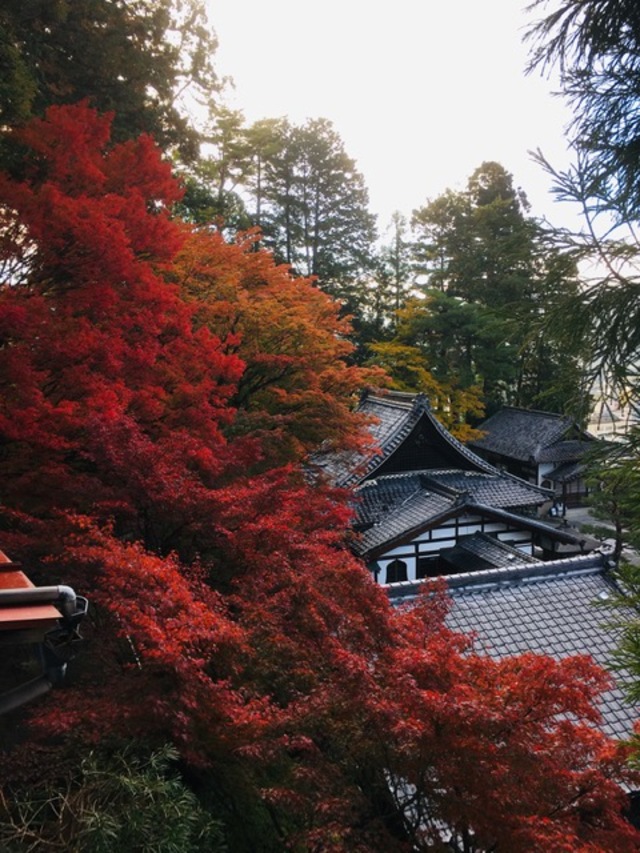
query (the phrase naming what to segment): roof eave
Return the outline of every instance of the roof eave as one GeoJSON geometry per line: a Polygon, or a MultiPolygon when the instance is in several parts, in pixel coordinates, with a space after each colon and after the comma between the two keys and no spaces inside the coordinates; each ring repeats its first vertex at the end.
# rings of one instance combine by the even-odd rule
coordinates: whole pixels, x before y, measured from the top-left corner
{"type": "Polygon", "coordinates": [[[402,533],[390,538],[383,543],[368,549],[356,551],[361,558],[367,560],[374,560],[390,550],[409,543],[416,537],[458,514],[462,511],[476,511],[481,514],[508,521],[516,522],[527,529],[546,534],[552,538],[564,544],[574,544],[583,547],[587,540],[574,535],[527,516],[522,516],[508,511],[471,501],[465,500],[455,504],[447,510],[431,517],[423,523],[413,526],[402,533]]]}

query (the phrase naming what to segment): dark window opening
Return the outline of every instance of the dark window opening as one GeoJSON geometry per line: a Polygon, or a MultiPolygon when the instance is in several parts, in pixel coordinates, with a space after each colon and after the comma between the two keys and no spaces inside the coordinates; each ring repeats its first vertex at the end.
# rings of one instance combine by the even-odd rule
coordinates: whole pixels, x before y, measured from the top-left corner
{"type": "Polygon", "coordinates": [[[440,556],[436,554],[437,555],[419,557],[417,563],[416,579],[422,579],[430,577],[436,577],[444,573],[442,563],[440,556]]]}
{"type": "Polygon", "coordinates": [[[387,584],[407,581],[407,563],[401,560],[396,559],[387,565],[386,570],[386,582],[387,584]]]}

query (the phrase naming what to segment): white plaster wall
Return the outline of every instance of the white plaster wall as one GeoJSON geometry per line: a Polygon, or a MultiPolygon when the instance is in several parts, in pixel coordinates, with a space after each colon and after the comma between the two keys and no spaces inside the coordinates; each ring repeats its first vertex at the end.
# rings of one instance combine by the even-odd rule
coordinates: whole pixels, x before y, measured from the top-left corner
{"type": "MultiPolygon", "coordinates": [[[[386,567],[395,559],[403,560],[407,565],[407,581],[416,580],[417,563],[416,558],[416,545],[418,552],[418,556],[427,556],[436,554],[445,549],[454,547],[457,540],[452,536],[451,524],[444,524],[438,528],[431,530],[432,542],[419,536],[410,542],[389,550],[376,561],[379,568],[379,582],[386,584],[386,567]]],[[[519,540],[515,547],[524,553],[529,555],[533,554],[532,534],[528,531],[507,531],[505,522],[485,522],[484,531],[488,533],[496,533],[499,540],[508,542],[515,539],[519,540]]],[[[479,516],[475,516],[459,520],[459,536],[466,536],[482,530],[482,520],[479,516]]]]}

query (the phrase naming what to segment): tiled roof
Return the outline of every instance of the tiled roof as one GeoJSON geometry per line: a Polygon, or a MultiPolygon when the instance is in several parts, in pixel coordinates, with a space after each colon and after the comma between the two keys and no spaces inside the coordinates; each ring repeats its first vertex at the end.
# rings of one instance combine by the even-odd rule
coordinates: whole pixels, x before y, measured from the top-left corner
{"type": "Polygon", "coordinates": [[[385,475],[376,479],[366,481],[354,490],[359,497],[358,514],[358,524],[376,523],[393,509],[402,508],[409,498],[419,492],[431,492],[451,500],[467,498],[475,503],[501,508],[511,508],[540,505],[547,496],[547,492],[541,493],[540,489],[516,478],[500,473],[491,474],[450,470],[429,470],[385,475]]]}
{"type": "Polygon", "coordinates": [[[525,481],[494,469],[494,473],[449,470],[425,472],[425,485],[436,484],[441,488],[447,488],[459,494],[468,494],[474,502],[501,508],[511,508],[541,505],[548,496],[548,493],[525,481]]]}
{"type": "Polygon", "coordinates": [[[444,553],[448,562],[455,562],[461,569],[464,564],[468,565],[467,571],[475,571],[480,561],[489,567],[496,568],[502,568],[515,565],[541,563],[536,557],[528,555],[485,533],[477,532],[471,536],[462,537],[454,548],[448,549],[444,553]]]}
{"type": "MultiPolygon", "coordinates": [[[[357,499],[355,528],[360,534],[353,547],[355,552],[362,556],[378,553],[401,542],[407,541],[422,532],[436,526],[459,512],[469,512],[515,524],[523,528],[541,532],[558,541],[578,545],[579,541],[573,532],[556,529],[535,518],[517,515],[506,508],[482,503],[473,493],[458,491],[438,482],[438,474],[442,473],[444,481],[451,472],[436,472],[431,471],[389,475],[366,482],[354,491],[357,499]]],[[[486,484],[480,481],[478,492],[487,491],[486,484]]]]}
{"type": "Polygon", "coordinates": [[[359,554],[365,554],[405,535],[409,535],[411,531],[425,528],[447,514],[456,504],[458,497],[423,488],[420,475],[412,474],[387,475],[379,480],[365,482],[356,492],[358,499],[356,528],[362,531],[360,538],[355,544],[354,549],[359,554]]]}
{"type": "Polygon", "coordinates": [[[423,418],[431,430],[453,458],[459,459],[461,468],[472,468],[479,471],[492,472],[497,470],[452,436],[440,423],[430,409],[427,399],[422,395],[405,394],[398,392],[387,392],[378,394],[370,393],[365,396],[358,407],[359,412],[371,417],[372,421],[369,427],[376,449],[367,454],[342,454],[320,461],[320,466],[337,485],[345,487],[353,486],[367,478],[375,475],[376,470],[403,444],[423,418]]]}
{"type": "Polygon", "coordinates": [[[393,510],[404,505],[409,499],[422,489],[421,475],[415,471],[403,474],[388,475],[379,479],[366,481],[355,490],[358,500],[357,507],[358,525],[379,523],[380,519],[393,510]]]}
{"type": "MultiPolygon", "coordinates": [[[[620,633],[608,625],[610,614],[597,604],[610,596],[613,587],[606,574],[603,555],[594,555],[539,564],[484,571],[447,578],[452,598],[452,606],[447,622],[452,629],[465,633],[475,633],[476,648],[497,659],[529,651],[551,655],[557,659],[577,654],[589,654],[603,667],[610,666],[620,633]]],[[[603,730],[610,736],[624,738],[629,736],[640,709],[627,704],[621,688],[617,686],[603,695],[600,707],[603,717],[603,730]]],[[[400,590],[394,590],[395,600],[402,601],[400,590]]],[[[626,676],[622,673],[618,677],[620,681],[626,676]]]]}
{"type": "MultiPolygon", "coordinates": [[[[453,591],[453,605],[449,620],[450,627],[463,632],[477,631],[477,646],[496,658],[528,651],[550,654],[557,659],[576,654],[590,654],[600,666],[610,666],[620,633],[607,626],[608,614],[594,603],[610,595],[611,587],[600,569],[589,574],[548,575],[534,582],[513,581],[503,586],[486,590],[474,589],[473,585],[453,591]]],[[[603,728],[609,735],[620,738],[629,736],[640,709],[627,706],[620,686],[603,695],[601,709],[604,719],[603,728]]]]}
{"type": "Polygon", "coordinates": [[[386,456],[390,454],[409,434],[419,419],[420,414],[415,408],[411,399],[403,400],[386,400],[382,403],[380,398],[365,394],[358,407],[359,412],[370,417],[370,422],[367,428],[373,441],[373,449],[367,453],[343,453],[320,457],[314,461],[333,482],[340,486],[344,487],[356,484],[386,456]]]}
{"type": "MultiPolygon", "coordinates": [[[[470,447],[488,451],[521,461],[539,460],[540,453],[565,437],[565,434],[576,424],[571,418],[552,413],[528,410],[512,407],[505,407],[481,424],[479,428],[486,434],[468,443],[470,447]]],[[[588,437],[587,433],[582,433],[583,437],[588,437]]]]}
{"type": "Polygon", "coordinates": [[[566,440],[564,441],[559,441],[547,448],[542,448],[537,457],[537,461],[542,462],[565,462],[576,461],[582,458],[586,452],[594,447],[593,441],[588,442],[579,440],[566,440]]]}
{"type": "Polygon", "coordinates": [[[560,551],[563,545],[569,545],[571,550],[576,546],[585,552],[594,550],[598,544],[596,540],[581,532],[568,527],[559,527],[553,526],[538,518],[521,516],[499,508],[478,504],[474,507],[479,513],[487,515],[496,519],[501,519],[513,523],[516,519],[525,528],[543,534],[560,545],[560,551]]]}
{"type": "MultiPolygon", "coordinates": [[[[378,448],[367,454],[345,454],[317,461],[336,485],[353,488],[356,499],[357,518],[354,527],[359,535],[354,543],[354,550],[361,555],[379,554],[395,543],[409,541],[419,533],[437,525],[452,515],[463,505],[485,514],[500,512],[529,514],[553,496],[553,491],[538,487],[508,473],[500,471],[459,442],[435,418],[425,397],[395,392],[382,394],[368,393],[361,401],[359,411],[371,418],[370,433],[378,448]]],[[[558,538],[553,529],[540,523],[540,528],[552,538],[558,538]]],[[[524,523],[522,519],[508,516],[510,522],[524,523]]],[[[533,529],[534,521],[528,518],[525,527],[533,529]]],[[[575,546],[575,538],[565,540],[575,546]]]]}

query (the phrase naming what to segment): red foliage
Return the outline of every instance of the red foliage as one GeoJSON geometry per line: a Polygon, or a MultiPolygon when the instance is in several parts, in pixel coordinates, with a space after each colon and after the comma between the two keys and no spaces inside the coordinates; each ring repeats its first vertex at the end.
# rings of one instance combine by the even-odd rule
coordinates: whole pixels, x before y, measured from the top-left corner
{"type": "Polygon", "coordinates": [[[42,570],[73,584],[93,602],[87,648],[74,667],[74,683],[37,706],[34,722],[46,739],[56,732],[81,743],[118,737],[174,742],[228,812],[230,832],[241,823],[244,849],[296,849],[331,851],[449,849],[442,833],[452,833],[454,850],[636,850],[638,837],[620,816],[625,753],[594,729],[593,701],[607,679],[585,659],[561,662],[530,655],[497,662],[475,654],[468,640],[446,630],[443,590],[430,590],[410,611],[392,611],[383,592],[343,546],[348,515],[342,495],[309,486],[297,470],[277,467],[249,477],[246,472],[261,451],[256,439],[230,442],[228,432],[246,431],[254,412],[292,431],[294,445],[321,434],[322,410],[330,423],[323,436],[339,444],[336,429],[356,375],[332,361],[343,352],[334,309],[325,297],[273,267],[270,256],[199,234],[174,271],[170,260],[185,231],[168,217],[167,206],[178,191],[149,140],[109,147],[108,120],[81,106],[55,109],[21,135],[31,149],[29,177],[21,182],[1,179],[4,277],[0,290],[0,470],[5,516],[18,528],[2,549],[40,557],[42,570]],[[202,270],[206,251],[214,294],[184,297],[173,280],[184,277],[188,257],[202,270]],[[300,341],[288,351],[269,340],[282,313],[285,338],[301,311],[300,341]],[[237,347],[259,389],[249,393],[244,424],[237,425],[233,408],[248,380],[237,347]],[[243,823],[250,810],[261,810],[261,821],[243,823]],[[309,414],[295,425],[295,407],[309,414]],[[303,351],[308,337],[314,341],[307,360],[303,351]],[[268,825],[272,847],[259,835],[268,825]],[[231,320],[241,316],[242,339],[231,320]]]}
{"type": "Polygon", "coordinates": [[[406,693],[400,694],[390,740],[401,747],[388,762],[397,784],[395,795],[401,802],[409,787],[422,809],[416,812],[415,834],[425,845],[443,822],[462,836],[465,828],[473,828],[473,849],[544,850],[589,850],[634,849],[638,842],[637,833],[619,817],[625,799],[617,783],[630,750],[624,745],[614,745],[594,727],[601,720],[594,704],[602,690],[610,686],[610,678],[587,656],[558,661],[531,653],[497,661],[474,653],[471,646],[464,655],[452,650],[452,637],[441,627],[435,632],[443,604],[427,590],[418,606],[397,615],[405,641],[386,659],[395,682],[407,685],[406,693]]]}
{"type": "Polygon", "coordinates": [[[169,219],[168,206],[178,195],[178,188],[151,142],[147,139],[108,147],[108,121],[85,106],[51,109],[46,120],[36,121],[19,135],[31,147],[31,180],[1,179],[3,229],[16,238],[4,242],[1,260],[18,280],[4,279],[0,291],[0,432],[7,451],[1,470],[6,504],[39,515],[60,507],[124,519],[156,548],[165,537],[162,528],[173,529],[194,511],[204,476],[217,477],[235,460],[220,430],[234,415],[227,403],[245,367],[211,332],[194,326],[194,311],[160,275],[160,267],[170,260],[184,237],[181,227],[169,219]]]}

